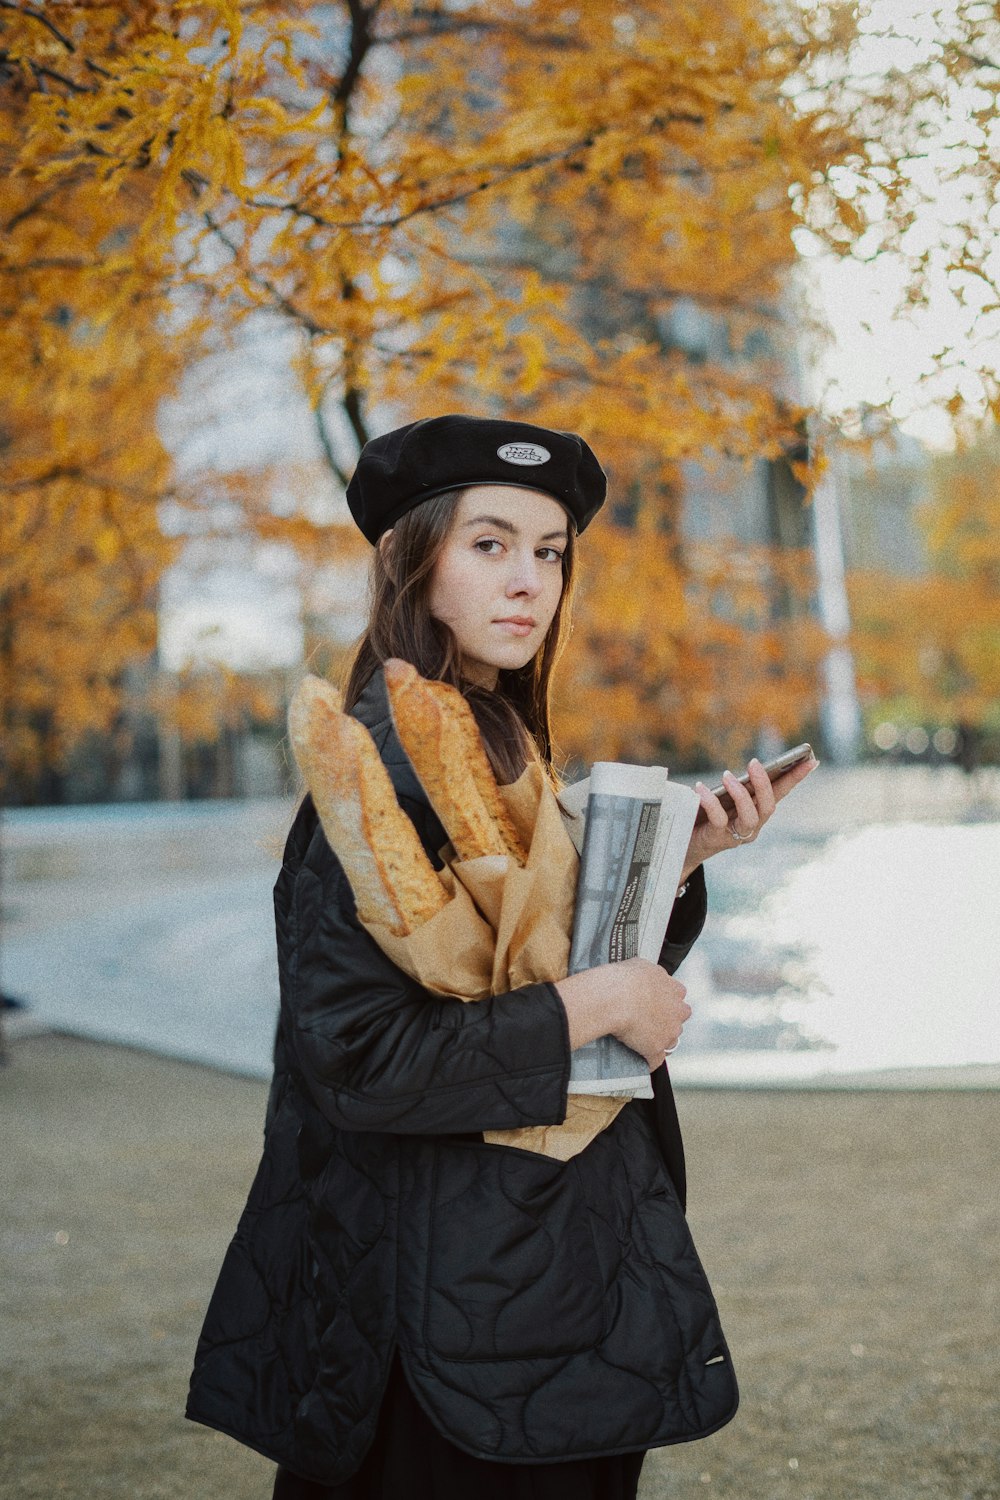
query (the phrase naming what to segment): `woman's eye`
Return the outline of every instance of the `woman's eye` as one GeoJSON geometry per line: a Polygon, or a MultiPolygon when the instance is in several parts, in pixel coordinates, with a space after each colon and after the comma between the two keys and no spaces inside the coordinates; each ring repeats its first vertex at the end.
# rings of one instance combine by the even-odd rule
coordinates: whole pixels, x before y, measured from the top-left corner
{"type": "Polygon", "coordinates": [[[493,549],[500,548],[502,544],[498,539],[485,538],[479,540],[475,543],[475,547],[487,555],[496,555],[493,549]]]}
{"type": "Polygon", "coordinates": [[[561,562],[564,554],[556,548],[552,547],[539,548],[539,556],[545,555],[545,560],[553,562],[561,562]]]}

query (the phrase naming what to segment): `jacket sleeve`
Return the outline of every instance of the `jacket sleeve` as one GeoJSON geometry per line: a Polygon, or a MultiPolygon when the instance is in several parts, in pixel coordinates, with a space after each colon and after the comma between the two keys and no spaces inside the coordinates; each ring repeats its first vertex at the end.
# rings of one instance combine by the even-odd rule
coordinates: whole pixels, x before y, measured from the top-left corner
{"type": "Polygon", "coordinates": [[[701,933],[707,914],[707,889],[703,865],[698,865],[688,879],[686,893],[675,901],[658,962],[672,974],[676,971],[701,933]]]}
{"type": "Polygon", "coordinates": [[[349,1130],[428,1134],[460,1133],[564,1121],[571,1059],[565,1009],[553,984],[534,984],[474,1003],[438,996],[424,989],[391,962],[357,920],[353,894],[338,862],[320,833],[296,876],[293,903],[294,939],[283,976],[283,1005],[289,1038],[308,1089],[317,1107],[333,1124],[349,1130]]]}

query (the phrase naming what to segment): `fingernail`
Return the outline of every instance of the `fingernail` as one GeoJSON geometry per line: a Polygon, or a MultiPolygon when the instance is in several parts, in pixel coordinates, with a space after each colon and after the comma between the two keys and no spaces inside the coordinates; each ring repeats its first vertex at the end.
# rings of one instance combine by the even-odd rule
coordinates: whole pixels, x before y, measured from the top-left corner
{"type": "Polygon", "coordinates": [[[704,790],[706,789],[705,785],[702,781],[698,780],[695,784],[695,790],[704,790]]]}

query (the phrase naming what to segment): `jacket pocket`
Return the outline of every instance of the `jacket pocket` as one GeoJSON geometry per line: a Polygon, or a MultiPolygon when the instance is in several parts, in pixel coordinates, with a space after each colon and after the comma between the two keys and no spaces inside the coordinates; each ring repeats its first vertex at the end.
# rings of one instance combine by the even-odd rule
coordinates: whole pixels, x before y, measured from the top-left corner
{"type": "Polygon", "coordinates": [[[430,1205],[424,1333],[428,1348],[448,1360],[471,1361],[549,1357],[580,1352],[600,1342],[604,1329],[604,1292],[588,1213],[575,1165],[483,1143],[442,1150],[435,1165],[430,1205]]]}

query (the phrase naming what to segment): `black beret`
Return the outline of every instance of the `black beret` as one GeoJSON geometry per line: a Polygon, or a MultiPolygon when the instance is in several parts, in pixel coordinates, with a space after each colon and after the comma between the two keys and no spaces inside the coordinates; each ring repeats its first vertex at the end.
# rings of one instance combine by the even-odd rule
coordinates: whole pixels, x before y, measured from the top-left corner
{"type": "Polygon", "coordinates": [[[589,445],[577,435],[512,420],[479,418],[463,415],[445,415],[411,423],[366,442],[346,492],[349,508],[362,533],[373,543],[405,513],[435,495],[477,484],[499,484],[542,491],[555,497],[573,516],[580,533],[603,505],[607,488],[606,476],[589,445]]]}

